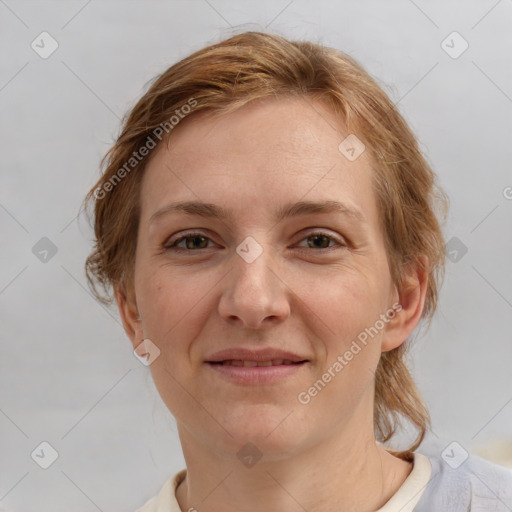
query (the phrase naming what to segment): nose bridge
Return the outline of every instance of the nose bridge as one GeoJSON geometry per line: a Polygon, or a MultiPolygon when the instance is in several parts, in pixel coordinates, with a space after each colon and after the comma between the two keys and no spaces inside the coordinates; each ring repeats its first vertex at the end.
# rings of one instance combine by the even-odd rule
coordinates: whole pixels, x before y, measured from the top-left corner
{"type": "Polygon", "coordinates": [[[270,282],[270,276],[273,276],[271,270],[273,258],[271,251],[272,250],[268,245],[264,247],[252,237],[250,236],[245,239],[237,246],[234,265],[236,274],[233,280],[236,289],[246,293],[260,294],[262,291],[266,295],[270,294],[272,290],[272,286],[270,282]]]}
{"type": "Polygon", "coordinates": [[[226,319],[232,322],[235,318],[245,326],[256,328],[267,318],[272,318],[274,321],[287,315],[289,308],[282,284],[276,276],[275,259],[270,246],[261,244],[253,236],[247,236],[236,248],[236,252],[233,256],[232,265],[232,271],[229,273],[227,283],[222,295],[219,306],[219,312],[226,319]]]}

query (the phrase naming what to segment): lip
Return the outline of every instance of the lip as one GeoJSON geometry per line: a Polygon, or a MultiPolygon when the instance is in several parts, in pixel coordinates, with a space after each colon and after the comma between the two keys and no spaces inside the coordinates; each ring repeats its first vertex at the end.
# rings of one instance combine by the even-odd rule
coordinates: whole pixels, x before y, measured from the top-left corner
{"type": "Polygon", "coordinates": [[[206,364],[212,371],[233,383],[248,385],[261,384],[269,384],[280,381],[294,375],[303,370],[308,362],[308,359],[297,354],[290,352],[271,348],[256,350],[241,348],[236,349],[228,349],[217,352],[207,358],[206,364]],[[221,361],[232,360],[253,361],[260,362],[274,360],[287,360],[292,361],[292,364],[285,364],[273,366],[255,366],[249,367],[243,366],[221,365],[221,361]]]}
{"type": "Polygon", "coordinates": [[[207,367],[217,374],[227,379],[232,382],[239,384],[251,385],[258,384],[269,384],[280,381],[294,375],[303,370],[308,361],[304,361],[286,365],[268,366],[255,366],[251,367],[216,364],[211,362],[207,362],[207,367]]]}
{"type": "Polygon", "coordinates": [[[221,362],[227,360],[232,360],[253,361],[260,362],[272,360],[277,360],[281,359],[285,360],[289,360],[295,363],[303,361],[307,361],[307,358],[291,352],[278,349],[270,348],[256,350],[252,350],[245,348],[235,348],[222,350],[213,354],[206,359],[206,362],[221,362]]]}

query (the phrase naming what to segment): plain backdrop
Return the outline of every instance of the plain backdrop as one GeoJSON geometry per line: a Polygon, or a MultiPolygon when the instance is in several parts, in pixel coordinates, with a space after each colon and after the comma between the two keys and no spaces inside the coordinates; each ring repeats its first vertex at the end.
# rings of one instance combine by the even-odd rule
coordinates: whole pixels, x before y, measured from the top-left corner
{"type": "Polygon", "coordinates": [[[195,50],[244,30],[263,30],[294,38],[311,39],[347,52],[375,76],[409,122],[452,202],[445,233],[450,253],[437,315],[430,330],[416,338],[411,367],[432,414],[434,432],[428,436],[424,449],[439,453],[454,441],[469,452],[496,441],[512,442],[512,259],[512,30],[512,0],[448,1],[398,0],[378,1],[277,0],[254,1],[202,0],[176,1],[28,1],[0,0],[0,144],[1,166],[0,203],[1,248],[0,255],[0,505],[10,511],[133,511],[158,492],[166,479],[184,466],[174,419],[161,402],[147,369],[134,356],[115,309],[106,310],[88,292],[83,265],[91,248],[92,233],[83,215],[78,215],[82,199],[99,175],[99,161],[119,132],[120,120],[146,89],[150,79],[195,50]],[[37,463],[37,453],[52,451],[41,442],[48,442],[59,456],[47,470],[37,463]],[[54,44],[59,46],[47,59],[40,56],[54,44]]]}

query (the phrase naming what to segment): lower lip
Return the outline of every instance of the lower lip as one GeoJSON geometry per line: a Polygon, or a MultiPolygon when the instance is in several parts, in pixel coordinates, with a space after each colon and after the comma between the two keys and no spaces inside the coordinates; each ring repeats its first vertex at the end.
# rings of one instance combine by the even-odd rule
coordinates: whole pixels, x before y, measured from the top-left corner
{"type": "Polygon", "coordinates": [[[293,364],[273,366],[253,366],[251,367],[227,365],[208,363],[207,364],[212,370],[230,380],[240,384],[266,384],[280,381],[295,374],[303,369],[306,364],[306,362],[293,364]]]}

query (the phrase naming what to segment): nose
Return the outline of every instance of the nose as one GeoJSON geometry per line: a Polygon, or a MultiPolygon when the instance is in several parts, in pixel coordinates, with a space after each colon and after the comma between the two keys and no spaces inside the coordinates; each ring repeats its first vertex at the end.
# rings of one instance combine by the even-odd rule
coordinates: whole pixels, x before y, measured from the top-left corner
{"type": "Polygon", "coordinates": [[[233,266],[223,282],[224,286],[218,306],[219,313],[224,320],[236,326],[251,329],[261,329],[276,325],[284,321],[290,315],[289,291],[284,281],[279,274],[279,270],[268,246],[254,261],[246,260],[237,253],[233,255],[233,266]]]}

